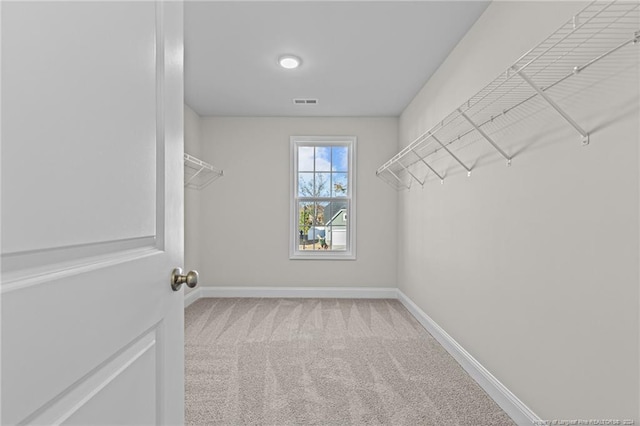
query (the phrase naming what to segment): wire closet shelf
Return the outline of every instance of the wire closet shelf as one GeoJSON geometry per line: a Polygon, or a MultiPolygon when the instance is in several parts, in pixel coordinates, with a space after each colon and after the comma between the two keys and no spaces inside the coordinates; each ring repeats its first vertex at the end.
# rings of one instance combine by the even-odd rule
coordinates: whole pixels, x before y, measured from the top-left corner
{"type": "Polygon", "coordinates": [[[439,151],[444,152],[470,175],[473,167],[471,163],[462,161],[453,151],[451,144],[458,142],[462,144],[483,141],[491,146],[510,166],[512,158],[500,146],[493,136],[523,117],[516,111],[534,100],[554,109],[578,134],[583,145],[589,144],[589,134],[549,95],[548,90],[573,77],[600,60],[630,44],[638,45],[640,38],[640,2],[615,1],[606,3],[595,1],[587,6],[545,40],[522,56],[503,73],[434,126],[413,141],[379,168],[375,174],[397,190],[410,189],[413,180],[423,186],[431,172],[443,183],[445,177],[443,172],[436,170],[432,163],[433,155],[439,151]]]}
{"type": "Polygon", "coordinates": [[[186,153],[184,153],[184,186],[187,188],[195,189],[199,190],[204,188],[217,179],[223,176],[223,171],[217,169],[211,165],[197,158],[186,153]]]}

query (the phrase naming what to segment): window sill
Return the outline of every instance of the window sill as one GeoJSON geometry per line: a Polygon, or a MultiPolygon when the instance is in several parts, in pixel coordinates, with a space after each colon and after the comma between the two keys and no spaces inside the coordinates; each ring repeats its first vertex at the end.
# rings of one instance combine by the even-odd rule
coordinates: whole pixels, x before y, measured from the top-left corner
{"type": "Polygon", "coordinates": [[[352,260],[356,260],[356,255],[352,253],[336,254],[338,253],[325,253],[317,252],[319,253],[308,254],[304,254],[300,253],[292,254],[289,257],[290,260],[352,260]]]}

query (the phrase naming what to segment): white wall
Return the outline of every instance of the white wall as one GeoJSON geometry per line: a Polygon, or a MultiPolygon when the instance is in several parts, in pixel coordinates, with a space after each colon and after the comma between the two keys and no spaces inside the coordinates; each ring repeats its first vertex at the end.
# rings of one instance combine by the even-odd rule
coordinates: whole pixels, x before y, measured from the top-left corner
{"type": "Polygon", "coordinates": [[[203,286],[355,286],[396,287],[396,246],[397,194],[375,177],[375,170],[384,160],[393,154],[397,146],[397,118],[242,118],[202,117],[201,135],[203,144],[203,157],[224,170],[224,177],[202,191],[202,226],[199,233],[201,257],[200,272],[203,286]],[[289,260],[290,167],[289,162],[291,135],[357,135],[357,261],[289,260]]]}
{"type": "MultiPolygon", "coordinates": [[[[194,269],[200,271],[199,234],[201,211],[200,201],[201,197],[201,192],[193,189],[185,188],[184,195],[185,193],[185,250],[184,269],[187,271],[194,269]]],[[[197,157],[201,158],[200,117],[191,108],[185,105],[184,120],[184,127],[185,135],[184,140],[185,148],[185,152],[197,157]]],[[[186,292],[191,290],[185,286],[186,292]]]]}
{"type": "MultiPolygon", "coordinates": [[[[590,145],[582,148],[578,134],[549,109],[523,121],[498,142],[508,153],[517,153],[510,168],[487,143],[477,142],[472,148],[458,150],[459,157],[472,162],[478,157],[472,177],[467,177],[456,163],[444,157],[435,165],[449,174],[444,185],[430,179],[423,190],[416,188],[399,196],[398,287],[543,419],[639,419],[639,274],[638,265],[639,207],[638,154],[639,128],[638,47],[634,45],[583,74],[595,84],[560,102],[592,133],[590,145]]],[[[585,5],[577,2],[493,2],[399,119],[400,147],[431,127],[502,72],[524,52],[538,43],[585,5]]]]}

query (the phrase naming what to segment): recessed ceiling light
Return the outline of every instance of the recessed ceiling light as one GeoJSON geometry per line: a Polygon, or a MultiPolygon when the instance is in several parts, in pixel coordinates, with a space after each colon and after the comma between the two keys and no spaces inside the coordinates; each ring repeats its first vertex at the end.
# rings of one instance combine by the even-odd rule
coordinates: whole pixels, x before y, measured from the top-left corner
{"type": "Polygon", "coordinates": [[[280,66],[286,69],[294,69],[300,66],[302,60],[298,57],[293,55],[282,55],[278,60],[278,64],[279,62],[280,66]]]}

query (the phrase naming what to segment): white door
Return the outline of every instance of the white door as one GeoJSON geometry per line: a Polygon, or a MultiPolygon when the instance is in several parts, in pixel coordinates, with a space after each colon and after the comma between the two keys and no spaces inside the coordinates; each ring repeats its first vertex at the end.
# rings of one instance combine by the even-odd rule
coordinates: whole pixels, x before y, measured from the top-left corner
{"type": "Polygon", "coordinates": [[[169,279],[171,269],[182,264],[183,246],[182,218],[183,214],[182,165],[183,139],[183,53],[182,4],[177,2],[5,2],[1,3],[1,187],[1,241],[2,245],[1,342],[1,424],[110,424],[183,424],[183,291],[171,291],[169,279]]]}

